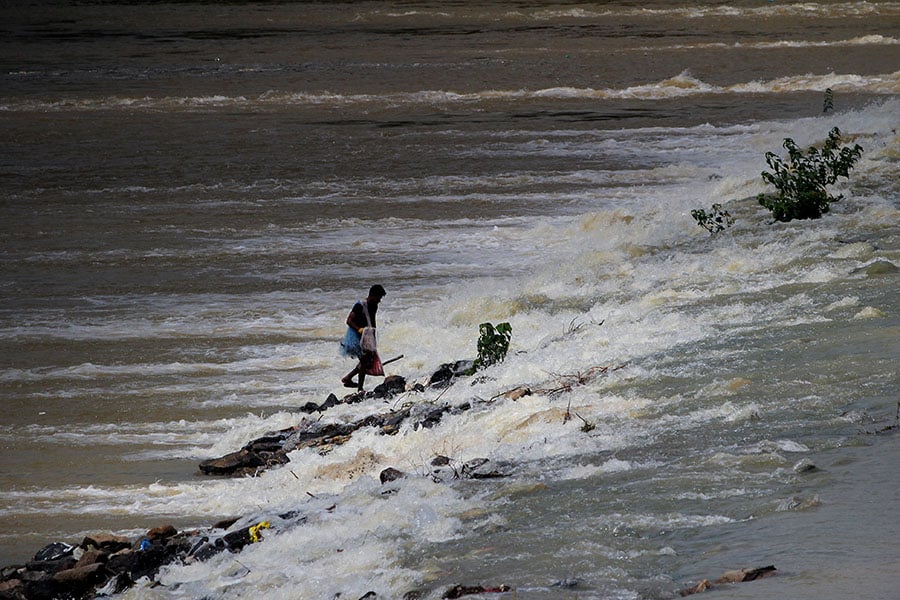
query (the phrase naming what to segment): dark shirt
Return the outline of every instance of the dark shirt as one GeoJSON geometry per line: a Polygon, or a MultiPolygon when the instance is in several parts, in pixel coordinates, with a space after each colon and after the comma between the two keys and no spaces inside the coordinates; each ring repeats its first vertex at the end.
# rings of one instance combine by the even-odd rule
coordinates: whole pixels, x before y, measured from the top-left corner
{"type": "MultiPolygon", "coordinates": [[[[354,304],[353,308],[348,316],[347,323],[351,326],[358,330],[369,325],[366,319],[366,315],[363,306],[363,300],[354,304]]],[[[376,316],[378,305],[373,303],[367,305],[372,327],[376,327],[376,316]]]]}

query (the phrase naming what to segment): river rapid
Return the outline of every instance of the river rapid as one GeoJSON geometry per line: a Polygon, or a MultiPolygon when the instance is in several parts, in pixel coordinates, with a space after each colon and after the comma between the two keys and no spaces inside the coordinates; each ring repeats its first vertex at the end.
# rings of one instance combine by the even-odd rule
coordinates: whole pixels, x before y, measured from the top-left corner
{"type": "Polygon", "coordinates": [[[0,7],[0,241],[0,564],[21,563],[51,541],[75,541],[100,530],[136,537],[152,526],[205,527],[229,515],[273,522],[262,543],[200,563],[165,567],[158,588],[139,582],[126,598],[359,598],[369,591],[393,599],[415,589],[431,600],[454,584],[512,587],[502,598],[663,599],[728,569],[775,565],[779,576],[712,590],[718,599],[896,598],[900,577],[898,390],[900,224],[900,2],[345,2],[40,2],[0,7]],[[253,478],[221,479],[201,476],[197,464],[308,417],[297,408],[346,391],[339,380],[353,365],[337,352],[348,310],[376,282],[388,289],[378,314],[380,352],[389,373],[422,382],[442,363],[475,357],[479,323],[512,324],[507,360],[448,388],[334,407],[320,418],[346,423],[411,403],[416,410],[469,404],[428,430],[407,424],[393,437],[365,428],[340,447],[295,451],[288,465],[253,478]],[[754,197],[766,191],[764,155],[790,137],[802,147],[822,143],[833,126],[865,152],[850,177],[831,189],[844,196],[822,220],[775,224],[754,197]],[[447,455],[455,467],[481,457],[506,477],[480,481],[433,477],[430,460],[447,455]],[[736,223],[715,236],[700,228],[689,213],[721,202],[736,223]],[[377,476],[389,466],[408,477],[383,486],[377,476]],[[501,395],[520,385],[536,392],[514,400],[501,395]],[[302,524],[277,518],[288,511],[306,517],[302,524]],[[832,90],[834,109],[824,111],[825,89],[832,90]]]}

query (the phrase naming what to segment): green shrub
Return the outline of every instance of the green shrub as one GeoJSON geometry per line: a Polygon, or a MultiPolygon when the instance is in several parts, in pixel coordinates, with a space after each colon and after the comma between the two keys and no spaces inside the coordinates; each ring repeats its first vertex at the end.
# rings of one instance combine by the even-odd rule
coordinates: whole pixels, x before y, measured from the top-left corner
{"type": "Polygon", "coordinates": [[[474,362],[473,371],[479,370],[504,360],[508,351],[512,328],[508,322],[501,323],[497,325],[496,330],[490,322],[480,324],[479,329],[480,334],[477,345],[478,351],[478,356],[474,362]]]}
{"type": "Polygon", "coordinates": [[[843,196],[832,197],[825,188],[831,185],[840,177],[849,178],[849,173],[864,151],[859,145],[840,147],[840,130],[836,127],[831,130],[822,149],[811,147],[804,153],[791,138],[784,138],[783,146],[788,152],[787,161],[772,152],[766,153],[766,161],[771,171],[762,171],[762,179],[776,187],[777,194],[760,194],[757,199],[761,205],[771,211],[775,220],[786,222],[795,219],[816,219],[828,212],[830,203],[839,201],[843,196]]]}
{"type": "Polygon", "coordinates": [[[717,233],[734,224],[735,220],[727,211],[723,209],[721,204],[716,203],[711,206],[711,212],[707,213],[704,209],[696,209],[691,211],[691,215],[700,226],[706,229],[712,234],[717,233]]]}

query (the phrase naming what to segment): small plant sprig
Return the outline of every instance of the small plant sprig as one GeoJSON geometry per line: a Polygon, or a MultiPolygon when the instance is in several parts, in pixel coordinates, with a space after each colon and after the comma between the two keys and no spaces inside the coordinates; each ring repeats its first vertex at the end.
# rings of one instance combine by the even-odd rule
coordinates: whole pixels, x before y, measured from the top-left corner
{"type": "Polygon", "coordinates": [[[711,212],[707,213],[705,209],[695,209],[691,211],[691,215],[700,226],[704,228],[712,234],[715,234],[734,224],[735,220],[726,209],[725,211],[720,203],[714,203],[711,208],[711,212]]]}
{"type": "Polygon", "coordinates": [[[791,138],[784,138],[783,146],[789,153],[786,161],[773,152],[766,153],[766,161],[771,171],[762,171],[762,178],[777,188],[777,194],[760,194],[757,198],[760,204],[770,210],[775,220],[785,222],[795,219],[815,219],[830,211],[829,205],[842,199],[843,195],[831,196],[825,187],[834,184],[839,177],[849,178],[849,173],[861,156],[864,149],[858,145],[840,147],[841,137],[840,130],[836,126],[830,132],[822,150],[812,146],[804,153],[791,138]]]}
{"type": "Polygon", "coordinates": [[[494,327],[491,323],[487,322],[479,325],[480,334],[477,345],[478,355],[471,370],[472,373],[504,360],[508,351],[512,328],[508,322],[501,323],[494,327]]]}

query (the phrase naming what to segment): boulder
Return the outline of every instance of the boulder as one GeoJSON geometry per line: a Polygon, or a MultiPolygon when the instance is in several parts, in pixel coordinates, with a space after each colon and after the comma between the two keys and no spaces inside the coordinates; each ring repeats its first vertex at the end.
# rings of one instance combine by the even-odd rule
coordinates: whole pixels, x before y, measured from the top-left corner
{"type": "Polygon", "coordinates": [[[422,428],[429,429],[438,424],[441,420],[444,414],[450,410],[450,407],[446,406],[432,409],[427,412],[419,418],[415,424],[416,429],[422,428]]]}
{"type": "Polygon", "coordinates": [[[323,412],[328,409],[341,403],[341,401],[335,394],[331,393],[321,405],[317,409],[318,412],[323,412]]]}
{"type": "Polygon", "coordinates": [[[75,569],[91,565],[97,563],[106,563],[110,554],[106,551],[98,549],[91,549],[86,551],[85,551],[75,564],[73,568],[75,569]]]}
{"type": "Polygon", "coordinates": [[[388,467],[380,473],[380,482],[383,484],[394,481],[401,478],[406,477],[404,473],[392,467],[388,467]]]}
{"type": "Polygon", "coordinates": [[[132,580],[136,581],[144,577],[151,579],[155,577],[161,567],[170,562],[175,558],[175,552],[171,552],[166,546],[158,546],[154,545],[146,550],[133,552],[130,567],[127,573],[132,580]]]}
{"type": "Polygon", "coordinates": [[[60,585],[50,577],[37,580],[24,582],[24,592],[23,596],[29,600],[56,600],[60,595],[60,585]]]}
{"type": "Polygon", "coordinates": [[[132,542],[129,538],[107,534],[100,533],[94,535],[86,536],[80,545],[81,549],[88,550],[92,548],[101,549],[113,553],[132,546],[132,542]]]}
{"type": "Polygon", "coordinates": [[[380,384],[373,389],[373,396],[376,398],[389,398],[406,391],[406,381],[403,377],[395,375],[390,375],[385,378],[384,382],[380,384]]]}
{"type": "Polygon", "coordinates": [[[204,474],[213,475],[226,475],[233,474],[238,471],[245,471],[249,469],[254,469],[265,466],[266,461],[256,453],[245,449],[241,449],[216,459],[211,459],[201,462],[199,468],[204,474]]]}
{"type": "Polygon", "coordinates": [[[129,548],[118,552],[109,556],[106,563],[109,570],[116,573],[131,573],[131,572],[136,561],[135,552],[129,548]]]}
{"type": "Polygon", "coordinates": [[[56,573],[53,578],[56,583],[67,591],[67,593],[77,597],[84,594],[93,587],[103,584],[111,578],[113,574],[107,569],[105,564],[99,562],[84,566],[66,570],[56,573]]]}
{"type": "Polygon", "coordinates": [[[204,561],[226,550],[228,548],[222,538],[218,538],[212,541],[204,543],[190,552],[186,559],[186,562],[204,561]]]}
{"type": "Polygon", "coordinates": [[[174,536],[178,533],[176,528],[171,525],[166,525],[160,526],[151,529],[146,533],[146,537],[151,540],[161,540],[170,538],[174,536]]]}
{"type": "Polygon", "coordinates": [[[18,592],[19,591],[24,589],[24,585],[23,581],[17,578],[13,578],[4,581],[0,581],[0,597],[6,597],[15,598],[18,592]]]}
{"type": "Polygon", "coordinates": [[[32,561],[27,562],[25,566],[27,571],[48,573],[52,575],[56,572],[74,567],[77,561],[71,554],[64,557],[52,560],[32,561]]]}

